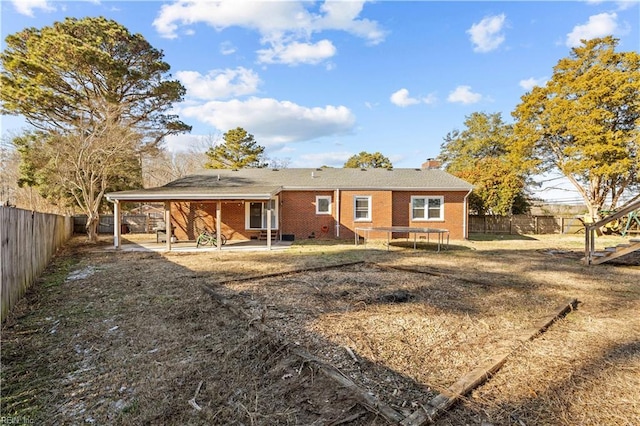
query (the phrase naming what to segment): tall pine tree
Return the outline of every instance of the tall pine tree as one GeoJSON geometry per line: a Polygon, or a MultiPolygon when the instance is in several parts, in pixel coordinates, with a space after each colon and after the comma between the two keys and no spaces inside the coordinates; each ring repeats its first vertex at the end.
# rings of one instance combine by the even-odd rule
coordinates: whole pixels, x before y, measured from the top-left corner
{"type": "Polygon", "coordinates": [[[223,142],[209,149],[206,153],[209,159],[205,166],[206,168],[219,169],[228,169],[259,168],[266,167],[266,163],[264,157],[264,147],[257,144],[253,135],[248,133],[242,127],[238,127],[228,131],[223,135],[223,142]]]}

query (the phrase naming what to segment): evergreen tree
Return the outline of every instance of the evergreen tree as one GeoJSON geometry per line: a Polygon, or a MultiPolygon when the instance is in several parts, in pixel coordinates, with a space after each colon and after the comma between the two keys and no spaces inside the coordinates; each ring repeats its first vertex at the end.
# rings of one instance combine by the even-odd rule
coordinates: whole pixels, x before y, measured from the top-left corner
{"type": "Polygon", "coordinates": [[[640,55],[635,51],[615,52],[618,40],[611,36],[587,41],[583,41],[583,45],[572,49],[570,57],[561,59],[554,68],[553,76],[544,87],[536,87],[529,93],[525,94],[513,114],[516,120],[515,129],[514,158],[521,162],[521,166],[538,172],[559,171],[569,180],[582,196],[593,218],[597,218],[605,203],[609,202],[608,210],[614,209],[625,191],[635,195],[632,199],[638,199],[640,160],[640,55]]]}
{"type": "Polygon", "coordinates": [[[501,215],[526,213],[529,207],[526,201],[525,187],[526,177],[520,170],[517,163],[512,163],[509,153],[509,146],[512,136],[512,126],[505,124],[500,113],[489,114],[476,112],[467,117],[464,123],[466,128],[462,131],[454,130],[445,137],[439,158],[443,163],[447,171],[473,184],[475,187],[469,199],[470,209],[480,214],[497,214],[501,215]]]}
{"type": "Polygon", "coordinates": [[[100,17],[82,19],[68,18],[43,29],[29,28],[7,37],[5,50],[0,54],[1,72],[0,111],[4,114],[22,115],[36,130],[14,139],[22,157],[22,183],[35,186],[51,200],[72,200],[88,217],[87,232],[91,240],[96,241],[100,207],[104,192],[140,184],[140,158],[144,153],[157,152],[165,136],[189,131],[190,127],[168,113],[173,103],[183,100],[185,89],[178,81],[165,79],[170,67],[163,59],[163,53],[152,47],[140,34],[133,34],[114,21],[100,17]]]}
{"type": "Polygon", "coordinates": [[[363,151],[358,154],[354,155],[348,159],[345,163],[343,167],[346,168],[382,168],[389,169],[393,168],[391,161],[385,156],[379,152],[371,153],[363,151]]]}
{"type": "Polygon", "coordinates": [[[219,169],[261,168],[267,166],[264,157],[264,152],[265,148],[257,144],[253,135],[248,133],[242,127],[238,127],[228,131],[223,135],[223,142],[209,149],[206,153],[209,159],[205,166],[206,168],[219,169]]]}

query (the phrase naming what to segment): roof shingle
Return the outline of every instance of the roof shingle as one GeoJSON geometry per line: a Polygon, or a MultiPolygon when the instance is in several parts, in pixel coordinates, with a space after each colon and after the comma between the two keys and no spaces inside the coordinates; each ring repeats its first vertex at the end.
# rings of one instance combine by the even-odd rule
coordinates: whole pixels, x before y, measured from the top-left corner
{"type": "Polygon", "coordinates": [[[467,182],[439,169],[370,169],[326,168],[254,169],[237,170],[221,169],[211,169],[173,181],[161,187],[129,191],[116,192],[107,194],[108,200],[159,199],[204,199],[216,195],[220,198],[245,197],[268,198],[283,190],[333,190],[337,189],[384,190],[418,190],[469,191],[474,187],[467,182]]]}

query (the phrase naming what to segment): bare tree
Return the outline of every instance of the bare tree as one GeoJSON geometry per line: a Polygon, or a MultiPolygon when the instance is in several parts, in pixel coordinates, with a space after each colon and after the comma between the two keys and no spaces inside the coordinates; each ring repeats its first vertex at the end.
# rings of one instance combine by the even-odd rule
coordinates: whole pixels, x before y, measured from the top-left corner
{"type": "Polygon", "coordinates": [[[127,189],[141,185],[139,140],[141,136],[131,129],[118,124],[113,120],[114,114],[98,126],[94,123],[86,127],[81,122],[76,124],[77,131],[61,133],[30,133],[14,139],[22,158],[20,184],[38,188],[41,195],[49,199],[64,200],[68,206],[77,205],[88,218],[86,229],[90,240],[96,241],[99,216],[106,191],[127,189]]]}

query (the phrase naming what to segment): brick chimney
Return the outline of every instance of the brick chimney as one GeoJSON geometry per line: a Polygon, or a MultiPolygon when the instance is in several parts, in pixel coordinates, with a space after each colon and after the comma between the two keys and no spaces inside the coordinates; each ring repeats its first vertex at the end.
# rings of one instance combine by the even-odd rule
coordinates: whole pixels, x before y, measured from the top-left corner
{"type": "Polygon", "coordinates": [[[428,158],[421,166],[422,169],[439,169],[441,165],[441,162],[437,160],[432,158],[428,158]]]}

